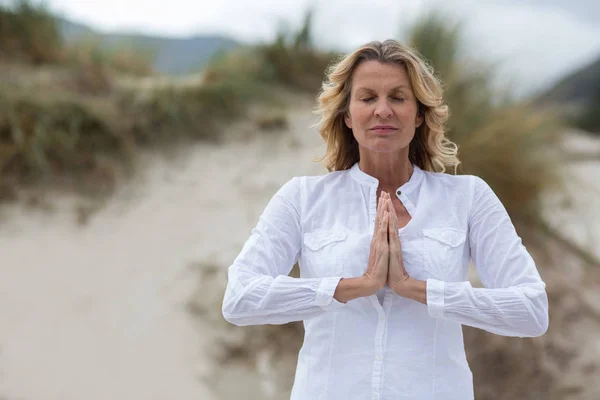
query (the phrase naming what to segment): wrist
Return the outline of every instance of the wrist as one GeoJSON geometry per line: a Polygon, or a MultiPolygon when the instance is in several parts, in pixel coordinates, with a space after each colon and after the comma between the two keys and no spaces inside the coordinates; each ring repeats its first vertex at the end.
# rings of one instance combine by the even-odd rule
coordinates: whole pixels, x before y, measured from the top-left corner
{"type": "Polygon", "coordinates": [[[425,281],[417,280],[410,277],[409,276],[406,280],[394,283],[390,286],[394,292],[400,296],[426,304],[427,296],[427,288],[426,290],[427,282],[425,281]]]}
{"type": "Polygon", "coordinates": [[[425,281],[417,280],[409,277],[408,284],[408,297],[413,300],[417,301],[423,304],[427,304],[427,282],[425,281]]]}
{"type": "Polygon", "coordinates": [[[363,288],[364,297],[372,295],[378,292],[378,291],[383,287],[370,277],[366,275],[364,275],[359,278],[360,282],[361,280],[361,285],[363,288]]]}
{"type": "Polygon", "coordinates": [[[334,298],[338,301],[343,303],[361,297],[367,297],[377,292],[377,286],[372,280],[364,276],[351,278],[342,278],[339,283],[334,293],[334,298]]]}

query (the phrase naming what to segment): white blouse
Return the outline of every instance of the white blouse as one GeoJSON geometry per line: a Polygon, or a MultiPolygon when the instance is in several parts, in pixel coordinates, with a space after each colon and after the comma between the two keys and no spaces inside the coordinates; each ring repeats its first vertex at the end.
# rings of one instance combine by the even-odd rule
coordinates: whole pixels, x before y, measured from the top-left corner
{"type": "Polygon", "coordinates": [[[303,320],[306,338],[300,351],[291,399],[322,400],[375,399],[462,400],[474,398],[472,376],[465,354],[461,325],[473,326],[499,335],[529,337],[542,335],[548,327],[548,302],[544,284],[529,253],[523,245],[505,209],[495,194],[481,178],[428,172],[415,167],[411,179],[395,192],[413,219],[399,231],[405,268],[412,278],[427,281],[427,305],[401,297],[386,287],[380,301],[377,295],[355,299],[343,304],[332,298],[341,277],[360,277],[366,270],[376,214],[378,180],[366,174],[356,164],[350,169],[319,176],[295,177],[282,186],[268,204],[240,253],[230,267],[222,311],[225,319],[235,325],[280,324],[303,320]],[[485,288],[473,288],[467,277],[471,258],[485,288]],[[290,270],[298,260],[301,278],[288,277],[290,270]]]}

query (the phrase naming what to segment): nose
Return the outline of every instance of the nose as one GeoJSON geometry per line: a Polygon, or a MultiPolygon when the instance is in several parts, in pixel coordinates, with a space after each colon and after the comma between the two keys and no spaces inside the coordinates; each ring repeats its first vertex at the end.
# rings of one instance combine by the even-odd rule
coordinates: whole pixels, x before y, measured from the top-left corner
{"type": "Polygon", "coordinates": [[[375,116],[384,119],[389,118],[392,114],[392,109],[389,104],[387,100],[383,99],[377,102],[375,109],[375,116]]]}

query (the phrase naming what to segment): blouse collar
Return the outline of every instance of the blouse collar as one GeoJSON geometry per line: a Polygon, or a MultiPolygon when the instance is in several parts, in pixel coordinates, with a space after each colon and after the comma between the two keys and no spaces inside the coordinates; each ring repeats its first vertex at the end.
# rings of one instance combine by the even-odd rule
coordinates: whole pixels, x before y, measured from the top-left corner
{"type": "MultiPolygon", "coordinates": [[[[378,187],[379,183],[378,179],[369,175],[361,170],[357,161],[350,169],[350,174],[354,180],[361,184],[378,187]]],[[[417,165],[413,164],[414,169],[412,174],[408,181],[398,188],[396,189],[401,191],[407,193],[413,190],[419,186],[422,180],[424,173],[417,165]]]]}

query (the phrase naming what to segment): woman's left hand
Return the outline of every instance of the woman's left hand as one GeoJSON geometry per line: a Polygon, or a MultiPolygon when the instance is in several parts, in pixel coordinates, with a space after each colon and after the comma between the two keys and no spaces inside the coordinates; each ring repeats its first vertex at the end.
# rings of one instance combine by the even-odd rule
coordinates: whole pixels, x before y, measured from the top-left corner
{"type": "Polygon", "coordinates": [[[412,288],[410,284],[412,279],[405,270],[402,256],[401,245],[398,233],[398,220],[390,197],[388,194],[386,199],[388,211],[392,217],[389,218],[388,231],[389,251],[388,286],[399,295],[408,298],[411,293],[412,288]]]}

